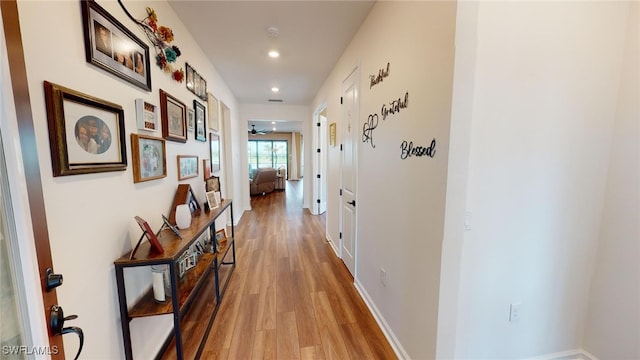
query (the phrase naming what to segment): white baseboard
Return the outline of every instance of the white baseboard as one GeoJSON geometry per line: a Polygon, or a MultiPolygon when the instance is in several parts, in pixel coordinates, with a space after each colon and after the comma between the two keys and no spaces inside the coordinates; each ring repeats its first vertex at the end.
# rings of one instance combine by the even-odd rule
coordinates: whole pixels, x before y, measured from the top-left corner
{"type": "Polygon", "coordinates": [[[355,280],[354,284],[356,289],[367,306],[372,314],[374,318],[380,327],[383,333],[389,342],[397,357],[401,360],[410,359],[410,358],[383,317],[380,313],[375,305],[367,293],[362,286],[359,281],[355,280]]]}
{"type": "Polygon", "coordinates": [[[526,360],[599,360],[597,357],[583,349],[576,349],[560,352],[552,353],[525,359],[526,360]]]}
{"type": "Polygon", "coordinates": [[[340,255],[337,248],[335,243],[332,239],[328,233],[324,235],[331,248],[336,256],[336,257],[340,258],[340,255]]]}

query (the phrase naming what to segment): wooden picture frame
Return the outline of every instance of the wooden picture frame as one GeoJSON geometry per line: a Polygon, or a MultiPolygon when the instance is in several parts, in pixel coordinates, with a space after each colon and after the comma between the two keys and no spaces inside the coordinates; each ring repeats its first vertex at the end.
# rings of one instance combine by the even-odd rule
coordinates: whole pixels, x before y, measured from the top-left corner
{"type": "Polygon", "coordinates": [[[151,91],[151,79],[149,47],[109,13],[94,1],[80,1],[83,23],[86,61],[134,85],[147,91],[151,91]]]}
{"type": "Polygon", "coordinates": [[[44,87],[53,175],[53,177],[101,172],[124,171],[127,167],[124,119],[124,112],[121,106],[62,86],[45,81],[44,87]]]}
{"type": "Polygon", "coordinates": [[[187,114],[187,109],[184,103],[183,103],[171,95],[160,89],[160,104],[161,110],[162,132],[164,139],[183,143],[187,141],[187,124],[186,120],[187,114]]]}
{"type": "Polygon", "coordinates": [[[329,125],[329,145],[331,146],[335,146],[336,144],[336,123],[334,122],[329,125]]]}
{"type": "Polygon", "coordinates": [[[221,252],[227,245],[227,238],[225,229],[221,229],[216,231],[215,236],[215,240],[216,248],[217,252],[221,252]]]}
{"type": "Polygon", "coordinates": [[[209,133],[210,157],[210,164],[212,172],[217,172],[221,170],[220,142],[220,135],[213,133],[209,133]]]}
{"type": "Polygon", "coordinates": [[[157,238],[155,233],[153,231],[150,226],[145,220],[138,216],[134,216],[135,220],[143,231],[142,235],[138,241],[130,256],[130,260],[133,259],[136,252],[144,237],[148,238],[151,248],[151,253],[162,254],[164,250],[161,244],[157,238]]]}
{"type": "Polygon", "coordinates": [[[215,176],[210,177],[210,178],[205,180],[205,189],[207,192],[210,191],[221,191],[220,188],[220,182],[219,177],[215,176]]]}
{"type": "Polygon", "coordinates": [[[211,164],[209,159],[204,159],[202,160],[203,164],[203,176],[204,180],[206,180],[211,177],[211,164]]]}
{"type": "Polygon", "coordinates": [[[208,125],[210,130],[219,131],[219,108],[220,108],[218,99],[212,94],[208,92],[208,97],[207,101],[208,107],[208,125]]]}
{"type": "Polygon", "coordinates": [[[157,131],[159,128],[159,108],[158,106],[145,101],[141,98],[137,98],[135,102],[137,125],[138,129],[153,132],[157,131]]]}
{"type": "Polygon", "coordinates": [[[131,134],[131,142],[134,184],[136,183],[163,178],[167,176],[166,167],[166,145],[165,140],[161,138],[148,136],[139,134],[131,134]]]}
{"type": "Polygon", "coordinates": [[[182,180],[197,177],[199,173],[199,169],[198,156],[192,155],[177,155],[178,175],[178,180],[182,180]]]}
{"type": "Polygon", "coordinates": [[[205,106],[196,100],[194,100],[195,120],[195,140],[206,142],[206,118],[205,116],[206,110],[205,106]]]}
{"type": "Polygon", "coordinates": [[[207,204],[210,210],[213,209],[217,208],[219,207],[219,203],[215,195],[217,191],[209,191],[205,193],[207,201],[207,204]]]}

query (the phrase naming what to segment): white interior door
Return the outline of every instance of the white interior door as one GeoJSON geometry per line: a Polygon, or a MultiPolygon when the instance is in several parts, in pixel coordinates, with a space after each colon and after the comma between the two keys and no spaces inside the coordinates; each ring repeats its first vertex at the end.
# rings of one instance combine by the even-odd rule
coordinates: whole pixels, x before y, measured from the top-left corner
{"type": "Polygon", "coordinates": [[[357,131],[359,99],[357,84],[358,69],[356,68],[347,78],[343,83],[342,90],[342,119],[343,145],[341,217],[342,231],[341,254],[342,259],[346,266],[355,278],[356,261],[357,235],[356,227],[357,221],[356,203],[357,193],[357,131]]]}

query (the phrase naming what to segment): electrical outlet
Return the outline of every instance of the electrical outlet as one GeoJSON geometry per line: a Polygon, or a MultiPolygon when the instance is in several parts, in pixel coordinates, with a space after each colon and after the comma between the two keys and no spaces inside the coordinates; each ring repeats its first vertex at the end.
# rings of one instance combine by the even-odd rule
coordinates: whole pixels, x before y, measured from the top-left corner
{"type": "Polygon", "coordinates": [[[515,323],[514,322],[519,322],[521,315],[521,304],[519,301],[518,303],[514,303],[510,304],[510,309],[509,322],[515,323]]]}
{"type": "Polygon", "coordinates": [[[382,285],[386,287],[387,285],[387,272],[384,268],[380,268],[380,281],[382,285]]]}

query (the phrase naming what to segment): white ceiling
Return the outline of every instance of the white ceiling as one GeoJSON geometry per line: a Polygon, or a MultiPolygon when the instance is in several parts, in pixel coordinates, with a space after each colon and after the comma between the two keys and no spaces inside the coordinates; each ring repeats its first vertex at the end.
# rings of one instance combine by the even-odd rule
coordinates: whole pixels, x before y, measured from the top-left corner
{"type": "Polygon", "coordinates": [[[308,105],[376,1],[364,0],[354,1],[310,0],[288,1],[215,1],[169,0],[170,4],[213,64],[241,104],[268,104],[270,99],[281,99],[285,105],[308,105]],[[277,49],[281,55],[278,59],[269,58],[266,53],[273,48],[277,49]],[[272,26],[279,29],[279,37],[270,37],[267,28],[272,26]],[[273,86],[280,87],[280,92],[276,95],[270,91],[273,86]]]}

